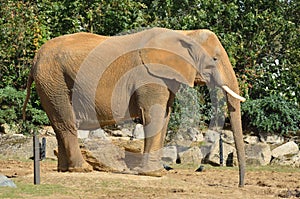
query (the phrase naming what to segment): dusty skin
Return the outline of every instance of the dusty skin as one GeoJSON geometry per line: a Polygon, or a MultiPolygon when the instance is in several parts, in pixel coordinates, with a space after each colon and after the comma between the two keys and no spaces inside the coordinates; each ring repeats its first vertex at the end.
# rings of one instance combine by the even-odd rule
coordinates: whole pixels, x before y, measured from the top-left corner
{"type": "MultiPolygon", "coordinates": [[[[157,198],[180,198],[235,199],[239,198],[243,199],[294,198],[300,198],[300,171],[296,169],[272,167],[264,168],[248,168],[246,178],[246,184],[244,188],[238,188],[238,172],[237,168],[221,168],[205,165],[205,170],[202,172],[194,172],[195,168],[191,166],[178,167],[174,170],[168,171],[166,175],[160,178],[154,177],[132,175],[102,172],[80,173],[59,173],[55,171],[56,165],[56,161],[48,161],[41,161],[41,185],[31,186],[37,192],[31,195],[26,192],[19,191],[21,198],[44,198],[51,199],[64,198],[68,199],[79,198],[157,198]],[[57,194],[53,191],[47,194],[39,193],[46,186],[59,189],[57,194]]],[[[22,161],[2,158],[0,161],[0,173],[8,176],[16,183],[19,189],[33,184],[33,161],[22,161]]],[[[0,198],[5,198],[1,193],[5,188],[0,188],[0,198]]]]}

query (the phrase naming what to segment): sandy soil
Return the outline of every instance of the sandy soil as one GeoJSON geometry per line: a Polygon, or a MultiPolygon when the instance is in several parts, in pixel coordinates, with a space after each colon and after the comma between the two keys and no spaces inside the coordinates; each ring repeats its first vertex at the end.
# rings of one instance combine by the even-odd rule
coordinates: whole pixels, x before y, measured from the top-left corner
{"type": "MultiPolygon", "coordinates": [[[[23,194],[22,198],[42,198],[53,199],[64,198],[68,199],[75,198],[83,198],[87,199],[91,198],[177,198],[238,199],[243,199],[296,198],[300,198],[300,170],[283,169],[279,171],[271,168],[265,169],[248,169],[246,177],[246,184],[244,188],[238,188],[238,173],[237,168],[219,168],[206,165],[203,172],[194,172],[195,168],[187,166],[168,171],[165,176],[160,178],[143,176],[102,172],[80,173],[59,173],[55,171],[56,165],[56,161],[43,161],[41,164],[41,185],[36,185],[41,187],[45,186],[54,185],[63,190],[46,196],[37,193],[33,195],[23,194]]],[[[22,161],[10,159],[0,159],[0,173],[9,177],[18,185],[33,184],[33,161],[22,161]]]]}

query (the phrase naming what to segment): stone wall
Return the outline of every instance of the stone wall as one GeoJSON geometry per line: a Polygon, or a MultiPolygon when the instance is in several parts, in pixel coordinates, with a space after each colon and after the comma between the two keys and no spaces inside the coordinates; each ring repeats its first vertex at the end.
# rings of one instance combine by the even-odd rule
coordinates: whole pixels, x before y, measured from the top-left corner
{"type": "MultiPolygon", "coordinates": [[[[84,157],[98,170],[112,170],[123,171],[131,167],[137,166],[140,155],[143,150],[143,129],[141,125],[137,125],[132,127],[108,129],[104,130],[100,129],[93,131],[78,131],[78,136],[82,146],[84,157]]],[[[165,164],[179,163],[186,164],[194,164],[198,165],[203,164],[220,165],[220,137],[222,141],[223,161],[222,166],[237,166],[236,151],[232,132],[228,130],[224,130],[217,132],[209,130],[202,132],[192,128],[185,131],[180,131],[175,135],[168,131],[167,142],[162,152],[163,155],[162,160],[165,164]]],[[[247,165],[285,165],[300,168],[300,158],[299,143],[294,140],[286,140],[282,137],[278,136],[264,135],[257,136],[245,135],[244,137],[247,165]]],[[[32,157],[32,138],[21,135],[9,134],[0,134],[0,155],[8,157],[13,157],[28,158],[32,157]]],[[[53,152],[57,147],[55,136],[51,127],[46,127],[40,131],[40,137],[46,137],[47,141],[47,145],[46,154],[47,158],[57,159],[53,152]]]]}

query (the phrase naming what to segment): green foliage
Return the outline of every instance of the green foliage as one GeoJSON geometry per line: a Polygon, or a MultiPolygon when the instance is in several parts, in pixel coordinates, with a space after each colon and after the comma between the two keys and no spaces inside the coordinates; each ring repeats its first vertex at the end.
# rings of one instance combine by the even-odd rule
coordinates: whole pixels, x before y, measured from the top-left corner
{"type": "Polygon", "coordinates": [[[187,86],[181,86],[176,96],[169,124],[169,129],[176,133],[180,129],[186,130],[189,128],[207,128],[207,124],[209,122],[211,115],[211,103],[206,102],[210,99],[206,99],[210,95],[204,95],[204,93],[208,94],[208,90],[204,87],[191,88],[187,86]],[[200,89],[203,92],[199,92],[200,89]]]}
{"type": "MultiPolygon", "coordinates": [[[[35,52],[49,39],[62,35],[81,31],[90,32],[106,35],[113,35],[133,29],[156,26],[174,29],[210,29],[218,35],[230,58],[232,64],[237,74],[242,94],[248,98],[248,103],[257,104],[256,109],[261,110],[266,109],[256,100],[263,100],[268,97],[281,96],[289,103],[297,104],[295,109],[299,111],[300,79],[300,42],[299,38],[300,27],[299,22],[300,2],[296,0],[276,0],[272,1],[256,0],[168,0],[164,1],[158,0],[93,0],[89,1],[79,0],[65,0],[61,1],[45,0],[30,1],[14,0],[0,0],[0,89],[10,87],[21,92],[25,89],[27,77],[35,52]]],[[[8,123],[13,123],[20,120],[20,110],[16,104],[12,104],[10,108],[1,109],[2,113],[5,109],[6,114],[0,117],[8,123]]],[[[177,100],[174,105],[175,115],[171,119],[171,124],[179,123],[179,119],[186,115],[185,108],[178,106],[183,103],[177,100]]],[[[210,96],[206,95],[196,106],[197,110],[207,113],[210,96]]],[[[34,92],[31,98],[31,106],[39,110],[38,97],[34,92]]],[[[191,113],[190,117],[199,118],[203,121],[208,122],[210,117],[206,115],[191,113]]],[[[38,124],[39,116],[35,118],[34,111],[28,111],[29,119],[38,124]]],[[[0,106],[6,107],[1,101],[0,106]]],[[[191,110],[187,107],[186,112],[191,110]]],[[[184,93],[189,97],[189,93],[184,93]]]]}
{"type": "Polygon", "coordinates": [[[42,125],[49,124],[49,121],[46,115],[42,110],[35,108],[30,104],[28,104],[27,108],[28,118],[31,122],[26,122],[20,121],[20,118],[22,118],[21,112],[26,94],[24,91],[17,91],[17,90],[9,86],[2,89],[0,89],[0,126],[3,124],[7,124],[11,126],[16,133],[27,133],[37,125],[42,125]],[[15,125],[18,124],[20,125],[15,125]]]}
{"type": "Polygon", "coordinates": [[[279,95],[270,95],[272,96],[265,97],[261,99],[251,100],[252,101],[247,101],[242,105],[243,109],[243,121],[245,126],[253,128],[258,132],[267,132],[278,133],[283,135],[287,135],[290,133],[295,134],[300,131],[300,111],[296,104],[292,102],[286,100],[283,96],[279,95]]]}

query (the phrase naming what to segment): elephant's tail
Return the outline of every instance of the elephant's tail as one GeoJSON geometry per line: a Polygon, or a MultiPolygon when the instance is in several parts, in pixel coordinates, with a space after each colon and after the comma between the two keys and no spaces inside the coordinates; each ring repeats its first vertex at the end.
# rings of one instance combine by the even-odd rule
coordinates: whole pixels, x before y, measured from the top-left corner
{"type": "Polygon", "coordinates": [[[27,82],[27,94],[23,105],[22,112],[22,117],[25,122],[26,119],[26,107],[30,97],[31,90],[31,86],[34,80],[31,74],[29,74],[27,82]]]}

